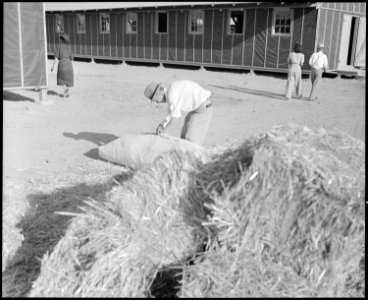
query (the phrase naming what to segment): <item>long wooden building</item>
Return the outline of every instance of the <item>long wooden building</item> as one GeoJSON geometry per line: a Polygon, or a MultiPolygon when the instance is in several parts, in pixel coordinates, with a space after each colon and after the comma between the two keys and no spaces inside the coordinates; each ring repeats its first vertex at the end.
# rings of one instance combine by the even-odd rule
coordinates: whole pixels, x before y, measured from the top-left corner
{"type": "MultiPolygon", "coordinates": [[[[366,7],[365,2],[351,3],[299,2],[139,2],[47,2],[46,6],[47,46],[48,54],[52,56],[59,41],[59,34],[65,31],[70,37],[76,57],[95,59],[112,59],[116,60],[193,65],[207,67],[217,67],[278,72],[287,72],[287,57],[296,42],[301,42],[307,60],[315,50],[318,42],[324,42],[325,52],[329,59],[329,69],[335,69],[348,65],[365,65],[365,23],[366,7]]],[[[310,71],[306,62],[303,68],[304,74],[310,71]]]]}

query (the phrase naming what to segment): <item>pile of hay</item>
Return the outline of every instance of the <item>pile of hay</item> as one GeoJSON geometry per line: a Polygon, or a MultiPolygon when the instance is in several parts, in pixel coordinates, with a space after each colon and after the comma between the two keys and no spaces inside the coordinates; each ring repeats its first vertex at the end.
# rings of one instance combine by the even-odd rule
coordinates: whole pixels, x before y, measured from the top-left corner
{"type": "MultiPolygon", "coordinates": [[[[206,164],[189,154],[174,152],[157,160],[151,165],[138,171],[111,191],[106,202],[87,201],[82,213],[75,216],[65,237],[59,242],[54,251],[43,258],[40,277],[34,283],[30,296],[87,297],[147,297],[158,295],[165,296],[156,285],[152,296],[152,287],[159,277],[175,286],[176,297],[277,297],[364,296],[365,290],[364,250],[365,238],[365,147],[363,143],[339,132],[314,131],[298,126],[275,127],[270,133],[254,137],[242,143],[236,143],[220,151],[215,151],[206,164]],[[158,276],[168,269],[165,276],[158,276]]],[[[161,281],[163,291],[168,285],[161,281]]]]}
{"type": "Polygon", "coordinates": [[[142,297],[149,296],[151,285],[161,267],[187,260],[200,249],[208,238],[208,233],[202,230],[201,221],[206,218],[203,204],[188,196],[188,191],[194,184],[194,173],[199,170],[200,161],[188,154],[174,152],[169,156],[157,160],[150,166],[138,171],[109,192],[107,202],[97,202],[92,199],[86,200],[86,206],[80,209],[84,212],[77,214],[65,236],[59,243],[51,254],[44,257],[39,278],[34,284],[30,296],[65,297],[142,297]]]}
{"type": "MultiPolygon", "coordinates": [[[[223,191],[208,191],[214,203],[209,206],[212,213],[208,221],[202,224],[217,231],[218,244],[183,270],[184,275],[179,295],[184,297],[319,297],[364,296],[365,290],[364,282],[365,206],[365,148],[363,143],[338,132],[312,131],[307,128],[290,126],[276,128],[269,134],[256,138],[251,143],[242,145],[239,149],[249,148],[249,144],[254,148],[252,163],[246,172],[242,172],[237,182],[225,181],[223,191]]],[[[223,163],[218,160],[218,168],[223,163]]]]}

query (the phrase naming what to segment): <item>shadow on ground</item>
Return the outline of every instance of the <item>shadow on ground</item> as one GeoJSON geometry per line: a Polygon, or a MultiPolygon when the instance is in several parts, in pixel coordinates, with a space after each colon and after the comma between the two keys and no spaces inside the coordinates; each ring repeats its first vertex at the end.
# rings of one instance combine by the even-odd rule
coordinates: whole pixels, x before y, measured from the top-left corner
{"type": "MultiPolygon", "coordinates": [[[[241,88],[237,86],[225,86],[211,85],[212,87],[229,90],[236,91],[243,93],[254,95],[267,97],[272,98],[279,100],[288,101],[285,97],[285,95],[284,94],[280,94],[264,90],[255,90],[247,88],[241,88]]],[[[301,99],[294,99],[299,100],[307,101],[308,99],[308,97],[304,97],[301,99]]]]}
{"type": "MultiPolygon", "coordinates": [[[[40,275],[41,269],[41,262],[45,254],[53,252],[56,245],[65,235],[72,217],[58,214],[54,212],[80,212],[80,207],[85,206],[84,201],[90,198],[100,202],[108,201],[106,195],[114,186],[131,179],[135,175],[134,171],[120,173],[104,183],[93,185],[81,184],[70,187],[57,189],[54,193],[41,193],[27,195],[29,207],[25,216],[17,225],[24,237],[22,244],[13,257],[6,265],[6,269],[3,273],[3,297],[26,297],[32,289],[32,285],[40,275]]],[[[184,264],[194,264],[195,256],[205,252],[210,236],[208,230],[202,228],[204,232],[196,237],[197,250],[193,249],[189,251],[196,251],[169,266],[163,266],[152,280],[149,292],[152,297],[175,297],[180,289],[181,273],[184,264]]],[[[211,212],[207,205],[212,201],[207,191],[198,188],[196,184],[190,184],[190,188],[180,196],[177,209],[182,213],[184,222],[188,224],[189,228],[197,228],[196,232],[199,233],[203,219],[204,221],[211,212]]],[[[193,182],[205,182],[218,166],[218,161],[224,162],[225,168],[224,175],[237,170],[232,179],[240,177],[241,169],[244,170],[250,166],[252,159],[252,153],[247,149],[238,160],[229,159],[226,153],[219,157],[217,161],[211,162],[201,167],[201,171],[194,176],[193,182]],[[237,167],[240,162],[243,168],[237,167]]],[[[215,184],[213,188],[219,195],[223,190],[223,184],[222,173],[218,173],[217,177],[213,178],[215,184]]],[[[171,246],[175,247],[181,247],[181,243],[171,246]]],[[[226,186],[232,187],[226,181],[226,186]]],[[[237,180],[231,183],[236,184],[237,180]]]]}
{"type": "Polygon", "coordinates": [[[35,102],[35,100],[31,98],[21,95],[20,94],[9,91],[3,91],[3,100],[8,101],[24,101],[35,102]]]}
{"type": "Polygon", "coordinates": [[[99,146],[101,146],[110,142],[120,137],[110,134],[99,133],[87,132],[80,132],[77,134],[72,133],[68,132],[64,132],[66,133],[63,133],[63,136],[77,140],[85,140],[93,143],[99,146]]]}
{"type": "MultiPolygon", "coordinates": [[[[97,133],[89,132],[80,132],[77,134],[72,133],[68,132],[64,132],[63,136],[77,140],[85,140],[93,143],[100,147],[115,140],[119,138],[120,137],[110,134],[97,133]]],[[[98,148],[92,148],[92,149],[85,153],[83,154],[87,157],[96,160],[101,160],[107,162],[109,162],[108,161],[100,157],[98,153],[98,148]]]]}
{"type": "Polygon", "coordinates": [[[54,214],[59,211],[68,212],[80,212],[79,207],[84,205],[83,201],[90,197],[97,201],[105,201],[105,196],[107,191],[111,190],[113,186],[131,178],[133,174],[132,172],[125,172],[116,176],[104,183],[95,185],[88,185],[84,183],[71,187],[58,189],[54,192],[50,194],[44,193],[31,194],[27,196],[29,207],[26,214],[16,226],[24,237],[22,244],[11,259],[6,263],[6,267],[2,275],[2,297],[26,297],[31,289],[33,282],[39,277],[41,266],[41,261],[46,253],[51,253],[56,245],[64,236],[72,217],[63,215],[54,214]]]}
{"type": "Polygon", "coordinates": [[[211,85],[212,87],[229,90],[236,91],[243,93],[255,95],[260,96],[270,97],[275,99],[287,101],[284,94],[278,94],[273,92],[262,90],[255,90],[247,88],[241,88],[237,86],[227,86],[211,85]]]}
{"type": "Polygon", "coordinates": [[[47,95],[49,95],[63,97],[64,95],[60,93],[58,93],[52,90],[48,90],[47,93],[47,95]]]}

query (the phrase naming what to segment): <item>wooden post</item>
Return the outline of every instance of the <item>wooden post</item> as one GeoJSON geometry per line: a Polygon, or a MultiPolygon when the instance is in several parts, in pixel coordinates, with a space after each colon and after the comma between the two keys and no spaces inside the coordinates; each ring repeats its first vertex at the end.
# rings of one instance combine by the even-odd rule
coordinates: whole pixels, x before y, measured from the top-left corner
{"type": "Polygon", "coordinates": [[[39,92],[39,101],[44,102],[42,101],[46,101],[47,91],[46,89],[40,89],[39,92]]]}
{"type": "Polygon", "coordinates": [[[53,104],[53,103],[51,100],[47,100],[47,88],[40,88],[39,91],[39,103],[42,104],[53,104]]]}

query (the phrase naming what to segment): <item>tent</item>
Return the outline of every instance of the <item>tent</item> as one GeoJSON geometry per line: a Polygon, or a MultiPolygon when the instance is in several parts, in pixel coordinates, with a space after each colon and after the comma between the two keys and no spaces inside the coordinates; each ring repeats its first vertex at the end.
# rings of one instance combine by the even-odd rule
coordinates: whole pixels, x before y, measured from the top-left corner
{"type": "Polygon", "coordinates": [[[20,89],[35,89],[40,90],[40,100],[45,101],[48,86],[47,69],[47,54],[46,37],[45,10],[43,2],[4,2],[3,27],[3,90],[20,89]]]}

